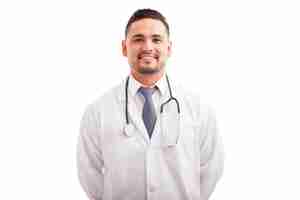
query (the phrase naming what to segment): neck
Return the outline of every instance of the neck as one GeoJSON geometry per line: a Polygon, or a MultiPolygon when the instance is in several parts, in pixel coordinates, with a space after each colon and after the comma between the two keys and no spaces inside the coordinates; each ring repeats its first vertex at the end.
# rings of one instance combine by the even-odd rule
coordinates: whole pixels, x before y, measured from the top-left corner
{"type": "Polygon", "coordinates": [[[161,79],[164,74],[164,70],[162,70],[154,74],[142,74],[137,72],[132,69],[131,70],[131,74],[134,78],[135,79],[143,85],[147,87],[151,87],[155,85],[155,83],[161,79]]]}

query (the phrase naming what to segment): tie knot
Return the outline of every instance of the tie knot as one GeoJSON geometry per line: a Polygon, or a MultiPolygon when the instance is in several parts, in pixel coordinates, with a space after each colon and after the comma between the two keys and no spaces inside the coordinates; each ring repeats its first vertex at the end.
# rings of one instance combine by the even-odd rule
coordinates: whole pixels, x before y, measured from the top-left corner
{"type": "Polygon", "coordinates": [[[154,88],[149,88],[141,87],[139,90],[142,95],[143,95],[145,99],[147,99],[151,98],[151,97],[155,90],[155,86],[154,88]]]}

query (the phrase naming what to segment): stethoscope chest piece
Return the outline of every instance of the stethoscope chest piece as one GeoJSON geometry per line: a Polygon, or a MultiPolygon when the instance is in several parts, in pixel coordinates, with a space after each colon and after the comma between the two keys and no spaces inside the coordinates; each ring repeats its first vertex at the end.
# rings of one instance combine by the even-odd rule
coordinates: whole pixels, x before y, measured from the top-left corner
{"type": "Polygon", "coordinates": [[[125,124],[124,131],[125,135],[129,137],[133,136],[134,132],[133,134],[134,131],[134,128],[132,124],[125,124]]]}

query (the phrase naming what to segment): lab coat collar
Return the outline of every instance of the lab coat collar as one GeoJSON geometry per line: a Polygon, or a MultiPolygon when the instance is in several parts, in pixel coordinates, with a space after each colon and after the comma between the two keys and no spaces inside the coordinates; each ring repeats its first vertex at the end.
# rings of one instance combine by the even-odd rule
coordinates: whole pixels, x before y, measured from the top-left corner
{"type": "Polygon", "coordinates": [[[168,88],[166,80],[166,75],[165,72],[161,79],[156,82],[156,85],[160,93],[160,95],[165,96],[166,92],[168,91],[167,86],[168,88]]]}

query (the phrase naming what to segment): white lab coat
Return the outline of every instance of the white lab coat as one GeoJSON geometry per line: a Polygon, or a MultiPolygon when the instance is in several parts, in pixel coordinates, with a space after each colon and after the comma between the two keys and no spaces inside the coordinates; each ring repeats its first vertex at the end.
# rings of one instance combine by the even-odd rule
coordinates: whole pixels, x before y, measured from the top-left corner
{"type": "MultiPolygon", "coordinates": [[[[164,109],[164,113],[158,117],[150,141],[141,116],[137,115],[136,107],[129,98],[129,113],[130,125],[126,129],[125,108],[125,80],[120,85],[112,89],[87,108],[82,119],[77,153],[78,171],[80,183],[90,199],[99,200],[207,200],[212,192],[223,171],[223,148],[217,132],[215,117],[211,110],[206,106],[199,103],[199,99],[177,86],[170,80],[173,96],[177,98],[180,104],[181,114],[177,115],[176,103],[168,103],[164,109]]],[[[168,94],[161,102],[169,98],[168,94]]]]}

